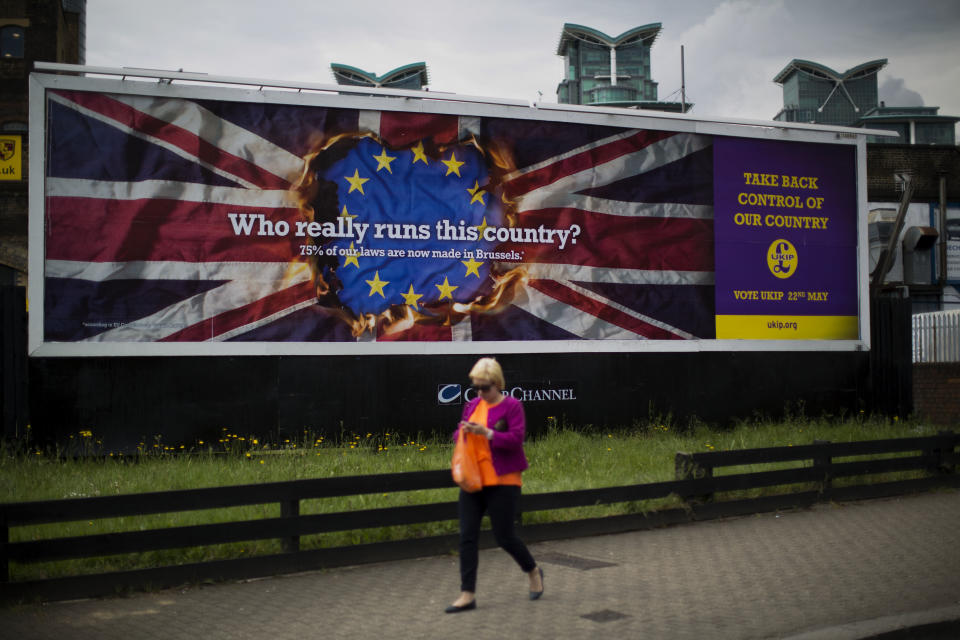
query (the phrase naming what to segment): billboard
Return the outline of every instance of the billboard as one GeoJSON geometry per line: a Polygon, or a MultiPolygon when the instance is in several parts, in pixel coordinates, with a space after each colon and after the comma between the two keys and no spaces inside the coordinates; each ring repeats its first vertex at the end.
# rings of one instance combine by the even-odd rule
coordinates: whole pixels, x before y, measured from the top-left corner
{"type": "MultiPolygon", "coordinates": [[[[946,282],[955,285],[960,284],[960,205],[950,204],[946,207],[945,227],[942,231],[946,238],[945,242],[946,250],[946,282]]],[[[930,203],[930,214],[931,226],[939,227],[939,205],[930,203]]]]}
{"type": "Polygon", "coordinates": [[[34,160],[44,180],[32,190],[31,295],[41,313],[31,316],[31,350],[36,355],[467,353],[730,349],[854,349],[864,344],[861,310],[865,253],[858,240],[865,224],[858,191],[862,169],[862,137],[803,130],[778,137],[765,128],[627,114],[573,113],[521,107],[322,95],[311,96],[34,75],[31,122],[45,124],[34,160]]]}

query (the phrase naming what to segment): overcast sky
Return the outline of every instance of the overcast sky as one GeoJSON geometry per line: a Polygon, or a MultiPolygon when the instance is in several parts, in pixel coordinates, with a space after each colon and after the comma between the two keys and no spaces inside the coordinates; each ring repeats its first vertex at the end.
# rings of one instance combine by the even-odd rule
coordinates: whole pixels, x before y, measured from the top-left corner
{"type": "Polygon", "coordinates": [[[880,97],[890,105],[926,104],[941,107],[941,114],[960,116],[960,0],[722,0],[484,0],[480,1],[274,0],[88,0],[87,9],[86,64],[99,66],[180,69],[222,75],[333,83],[330,62],[344,63],[380,74],[411,62],[427,62],[431,90],[538,101],[556,102],[556,88],[564,73],[556,48],[564,22],[582,24],[615,36],[637,26],[660,22],[663,29],[652,50],[652,72],[662,100],[678,100],[681,84],[680,45],[685,47],[687,96],[697,116],[771,119],[782,106],[782,88],[771,79],[793,58],[812,60],[841,72],[867,61],[887,57],[888,65],[879,73],[880,97]]]}

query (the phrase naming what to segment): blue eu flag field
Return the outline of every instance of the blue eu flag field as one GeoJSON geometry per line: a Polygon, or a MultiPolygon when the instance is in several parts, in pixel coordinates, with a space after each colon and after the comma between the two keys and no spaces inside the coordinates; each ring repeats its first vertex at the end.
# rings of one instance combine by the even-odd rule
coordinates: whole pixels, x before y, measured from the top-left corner
{"type": "Polygon", "coordinates": [[[361,243],[358,235],[329,244],[338,252],[336,274],[344,288],[337,293],[341,302],[356,314],[379,314],[393,305],[407,305],[420,312],[429,314],[431,308],[445,308],[453,302],[468,302],[489,288],[489,262],[471,256],[476,249],[491,250],[494,243],[469,238],[478,236],[477,229],[502,224],[502,208],[498,197],[486,191],[488,179],[484,156],[475,145],[465,144],[447,147],[436,157],[428,157],[421,143],[405,149],[392,149],[369,137],[337,142],[354,146],[318,178],[337,185],[339,216],[351,217],[354,228],[366,224],[361,243]]]}

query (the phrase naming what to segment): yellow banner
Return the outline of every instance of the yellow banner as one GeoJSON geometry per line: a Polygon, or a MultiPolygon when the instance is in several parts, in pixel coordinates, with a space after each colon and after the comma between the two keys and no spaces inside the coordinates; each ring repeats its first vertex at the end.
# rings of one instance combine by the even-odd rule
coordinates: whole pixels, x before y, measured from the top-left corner
{"type": "Polygon", "coordinates": [[[18,135],[0,135],[0,180],[7,181],[18,181],[22,179],[22,137],[18,135]]]}
{"type": "Polygon", "coordinates": [[[858,339],[858,316],[794,316],[764,315],[717,315],[716,320],[716,339],[768,339],[775,340],[812,339],[858,339]]]}

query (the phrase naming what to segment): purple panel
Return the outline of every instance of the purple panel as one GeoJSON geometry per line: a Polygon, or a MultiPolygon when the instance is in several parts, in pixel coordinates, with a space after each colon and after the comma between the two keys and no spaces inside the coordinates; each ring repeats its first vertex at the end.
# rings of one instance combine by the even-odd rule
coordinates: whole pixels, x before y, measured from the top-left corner
{"type": "MultiPolygon", "coordinates": [[[[716,309],[717,315],[857,315],[857,232],[856,155],[854,146],[772,141],[717,137],[714,142],[716,309]],[[795,249],[796,262],[774,260],[772,266],[767,258],[785,241],[795,249]],[[784,292],[783,300],[738,300],[737,292],[784,292]],[[809,300],[809,292],[826,292],[826,300],[809,300]],[[773,266],[792,274],[785,278],[776,277],[773,266]],[[802,292],[804,297],[788,301],[789,292],[802,292]]],[[[794,255],[789,250],[780,255],[794,255]]]]}

